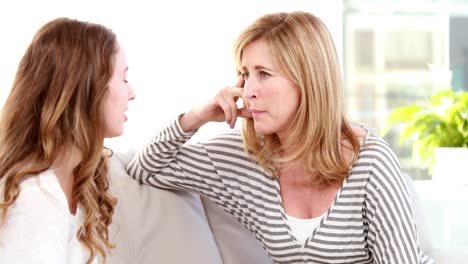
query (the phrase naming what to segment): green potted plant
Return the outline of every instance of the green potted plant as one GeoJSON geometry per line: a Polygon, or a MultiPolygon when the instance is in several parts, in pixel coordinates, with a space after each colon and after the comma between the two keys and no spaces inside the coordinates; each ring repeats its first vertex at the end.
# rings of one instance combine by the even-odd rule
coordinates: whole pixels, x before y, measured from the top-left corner
{"type": "Polygon", "coordinates": [[[448,174],[461,176],[461,174],[466,173],[466,165],[468,162],[468,92],[455,92],[452,90],[439,90],[432,95],[428,104],[424,105],[415,104],[398,107],[391,112],[386,119],[387,123],[383,131],[384,136],[391,127],[397,124],[403,124],[403,129],[400,135],[400,144],[410,138],[413,140],[412,147],[412,151],[413,159],[420,164],[429,167],[429,170],[433,177],[448,177],[441,174],[448,174]],[[457,164],[449,164],[452,162],[464,166],[460,169],[456,168],[457,164]]]}

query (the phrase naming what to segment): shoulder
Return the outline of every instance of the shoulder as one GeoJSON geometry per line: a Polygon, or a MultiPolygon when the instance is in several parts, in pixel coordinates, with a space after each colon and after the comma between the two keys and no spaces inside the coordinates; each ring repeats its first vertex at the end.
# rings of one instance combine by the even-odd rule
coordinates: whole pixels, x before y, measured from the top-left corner
{"type": "Polygon", "coordinates": [[[222,133],[212,137],[208,140],[205,141],[201,143],[209,148],[213,148],[228,149],[243,151],[244,150],[244,146],[241,131],[237,130],[232,130],[234,131],[222,133]]]}
{"type": "Polygon", "coordinates": [[[365,126],[361,124],[355,123],[350,123],[350,127],[352,132],[359,142],[361,142],[365,139],[368,134],[370,130],[370,129],[365,126]]]}
{"type": "Polygon", "coordinates": [[[383,195],[387,197],[404,195],[407,193],[406,180],[400,165],[398,158],[387,142],[376,134],[375,132],[370,131],[367,136],[365,141],[361,149],[359,160],[366,160],[369,167],[369,177],[367,186],[367,190],[374,193],[374,195],[383,195]]]}
{"type": "Polygon", "coordinates": [[[371,129],[370,129],[362,125],[359,126],[367,131],[361,142],[361,147],[357,163],[358,164],[367,168],[369,173],[369,181],[375,181],[386,182],[395,180],[400,181],[402,173],[398,158],[387,142],[371,129]]]}
{"type": "Polygon", "coordinates": [[[390,163],[393,166],[397,165],[399,168],[399,163],[397,158],[395,154],[387,142],[382,138],[374,131],[370,128],[366,126],[361,124],[353,123],[351,125],[353,132],[356,136],[360,143],[360,149],[358,157],[357,163],[365,164],[375,166],[379,166],[390,163]]]}
{"type": "MultiPolygon", "coordinates": [[[[35,175],[31,176],[24,180],[20,184],[20,194],[18,198],[27,199],[36,198],[43,202],[44,205],[53,204],[57,204],[58,206],[62,206],[67,204],[66,198],[61,187],[59,182],[56,176],[52,170],[47,170],[35,175]]],[[[38,202],[36,205],[40,203],[38,202]]]]}
{"type": "Polygon", "coordinates": [[[360,157],[366,157],[367,159],[371,158],[378,159],[395,159],[396,155],[395,154],[387,142],[382,138],[372,129],[362,124],[354,123],[351,126],[354,133],[358,139],[361,145],[360,152],[360,157]]]}
{"type": "MultiPolygon", "coordinates": [[[[65,258],[63,258],[66,251],[65,245],[69,242],[69,233],[68,224],[62,216],[55,211],[41,211],[32,206],[28,206],[20,202],[9,208],[5,221],[0,228],[0,264],[5,260],[15,259],[19,263],[64,263],[65,258]]],[[[40,205],[41,201],[34,197],[28,196],[35,199],[28,202],[33,205],[40,205]]]]}
{"type": "Polygon", "coordinates": [[[64,218],[67,216],[64,214],[63,207],[66,203],[66,201],[63,192],[60,194],[61,188],[54,174],[49,171],[45,171],[37,175],[33,175],[24,180],[20,184],[20,191],[18,196],[14,203],[8,208],[5,225],[2,227],[17,229],[27,229],[31,226],[38,230],[41,225],[56,225],[61,228],[63,223],[65,223],[64,218]]]}
{"type": "Polygon", "coordinates": [[[206,141],[202,143],[210,156],[216,164],[221,163],[228,163],[235,166],[248,168],[254,171],[263,171],[263,168],[260,167],[252,156],[248,154],[245,148],[241,130],[234,130],[228,132],[219,134],[206,141]]]}

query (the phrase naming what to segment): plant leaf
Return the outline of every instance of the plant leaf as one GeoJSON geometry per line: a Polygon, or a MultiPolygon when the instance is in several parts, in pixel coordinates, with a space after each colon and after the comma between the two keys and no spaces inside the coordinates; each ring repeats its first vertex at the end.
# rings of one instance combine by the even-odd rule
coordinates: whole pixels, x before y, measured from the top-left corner
{"type": "Polygon", "coordinates": [[[418,105],[408,105],[410,106],[405,106],[394,108],[391,113],[390,113],[386,119],[386,124],[382,131],[382,135],[384,135],[389,131],[392,126],[398,123],[409,123],[419,111],[421,111],[422,107],[418,105]]]}

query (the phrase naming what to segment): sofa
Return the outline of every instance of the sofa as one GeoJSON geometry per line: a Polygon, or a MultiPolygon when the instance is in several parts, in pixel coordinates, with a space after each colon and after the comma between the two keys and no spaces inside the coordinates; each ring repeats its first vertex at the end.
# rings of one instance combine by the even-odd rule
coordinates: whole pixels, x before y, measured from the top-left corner
{"type": "Polygon", "coordinates": [[[152,187],[141,185],[130,177],[125,170],[125,166],[135,154],[134,150],[124,153],[115,153],[109,162],[110,190],[118,198],[118,202],[109,232],[110,238],[115,246],[107,257],[107,264],[148,264],[152,263],[171,264],[188,263],[199,264],[244,264],[273,263],[269,259],[265,250],[245,228],[212,202],[195,194],[181,191],[156,189],[152,187]]]}
{"type": "MultiPolygon", "coordinates": [[[[115,244],[115,248],[111,250],[107,257],[107,264],[147,264],[151,263],[174,264],[184,263],[201,264],[267,264],[272,263],[259,242],[254,239],[250,232],[211,201],[195,194],[179,191],[158,189],[139,184],[126,173],[125,166],[134,155],[136,151],[129,151],[125,153],[115,153],[111,159],[109,168],[110,182],[110,191],[119,199],[110,229],[110,239],[115,244]]],[[[438,263],[466,263],[466,255],[446,254],[435,250],[430,235],[426,232],[428,221],[425,221],[423,212],[415,190],[409,177],[407,177],[422,247],[438,263]]]]}

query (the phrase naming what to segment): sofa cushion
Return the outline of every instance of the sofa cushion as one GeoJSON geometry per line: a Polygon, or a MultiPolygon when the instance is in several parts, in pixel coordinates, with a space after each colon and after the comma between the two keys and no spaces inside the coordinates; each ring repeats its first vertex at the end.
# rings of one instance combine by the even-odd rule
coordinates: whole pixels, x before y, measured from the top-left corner
{"type": "Polygon", "coordinates": [[[424,213],[423,208],[421,201],[414,184],[410,176],[405,173],[404,176],[407,184],[407,188],[410,196],[414,217],[416,224],[420,245],[422,250],[431,257],[433,258],[434,247],[432,243],[432,238],[430,233],[430,229],[424,213]]]}
{"type": "Polygon", "coordinates": [[[124,166],[135,153],[131,151],[125,154],[115,152],[109,163],[110,191],[118,198],[118,202],[111,226],[109,231],[110,239],[116,246],[108,256],[108,264],[135,263],[141,264],[152,263],[198,263],[203,264],[210,263],[222,263],[218,248],[212,234],[205,215],[204,209],[199,196],[185,192],[163,190],[141,185],[130,177],[126,172],[124,166]]]}
{"type": "Polygon", "coordinates": [[[219,206],[212,201],[205,197],[201,197],[209,223],[220,252],[224,264],[269,264],[273,263],[259,241],[255,239],[253,235],[241,224],[219,206]]]}

